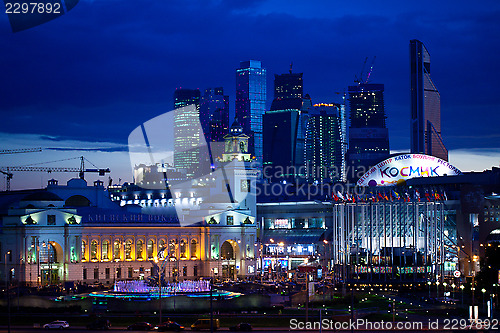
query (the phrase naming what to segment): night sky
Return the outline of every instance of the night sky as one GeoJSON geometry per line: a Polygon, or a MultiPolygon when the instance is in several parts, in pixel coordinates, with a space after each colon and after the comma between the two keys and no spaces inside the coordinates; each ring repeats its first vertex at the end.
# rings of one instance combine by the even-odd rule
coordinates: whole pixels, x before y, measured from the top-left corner
{"type": "MultiPolygon", "coordinates": [[[[268,108],[272,100],[274,75],[287,72],[292,61],[294,72],[304,72],[304,92],[311,95],[313,102],[340,102],[340,96],[361,72],[365,58],[369,57],[365,73],[376,55],[370,82],[385,84],[385,100],[391,151],[409,150],[410,97],[409,86],[409,40],[420,39],[431,53],[431,76],[441,94],[442,132],[444,142],[450,151],[450,161],[463,170],[481,170],[500,165],[500,82],[500,1],[485,0],[477,4],[467,1],[332,1],[258,0],[238,1],[139,0],[81,0],[76,7],[59,18],[28,30],[13,33],[5,13],[0,14],[1,53],[0,128],[1,149],[43,146],[44,152],[33,154],[0,155],[0,165],[23,165],[84,155],[99,167],[111,167],[114,180],[132,181],[126,145],[129,133],[141,123],[172,109],[172,95],[176,87],[199,88],[222,86],[230,98],[230,109],[234,114],[235,71],[240,61],[259,59],[268,72],[268,108]]],[[[15,174],[12,188],[43,187],[48,176],[15,174]]],[[[78,162],[68,161],[50,165],[79,166],[78,162]]]]}

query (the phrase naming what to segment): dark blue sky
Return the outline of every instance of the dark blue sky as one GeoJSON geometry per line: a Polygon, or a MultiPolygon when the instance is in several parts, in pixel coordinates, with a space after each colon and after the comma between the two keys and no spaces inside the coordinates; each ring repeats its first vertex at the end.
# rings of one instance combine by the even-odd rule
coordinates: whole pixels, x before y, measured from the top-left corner
{"type": "Polygon", "coordinates": [[[199,88],[222,85],[230,97],[230,108],[234,110],[235,70],[241,61],[258,58],[268,70],[268,105],[272,101],[273,76],[287,71],[292,60],[295,72],[304,72],[304,91],[310,94],[314,102],[329,102],[340,101],[335,92],[343,92],[359,73],[365,57],[377,56],[370,82],[384,84],[391,150],[409,149],[409,40],[415,38],[423,41],[430,53],[432,78],[441,93],[443,139],[449,149],[500,148],[500,96],[499,91],[500,61],[500,1],[485,0],[477,4],[467,1],[339,1],[251,0],[247,1],[129,0],[81,0],[75,8],[57,19],[29,30],[12,34],[6,15],[0,14],[1,69],[0,110],[2,117],[0,132],[15,134],[41,134],[49,137],[56,147],[59,140],[104,141],[126,145],[128,135],[136,126],[171,109],[173,92],[176,87],[199,88]]]}

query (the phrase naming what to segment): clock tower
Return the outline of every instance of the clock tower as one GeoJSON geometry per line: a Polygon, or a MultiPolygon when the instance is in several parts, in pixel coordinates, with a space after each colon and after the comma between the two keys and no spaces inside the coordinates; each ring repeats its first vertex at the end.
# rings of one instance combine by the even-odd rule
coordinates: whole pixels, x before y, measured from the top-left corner
{"type": "Polygon", "coordinates": [[[243,133],[243,128],[238,122],[237,117],[231,127],[228,134],[224,136],[225,143],[224,148],[224,152],[222,158],[222,162],[230,162],[234,160],[245,162],[251,162],[252,158],[248,148],[249,136],[243,133]]]}

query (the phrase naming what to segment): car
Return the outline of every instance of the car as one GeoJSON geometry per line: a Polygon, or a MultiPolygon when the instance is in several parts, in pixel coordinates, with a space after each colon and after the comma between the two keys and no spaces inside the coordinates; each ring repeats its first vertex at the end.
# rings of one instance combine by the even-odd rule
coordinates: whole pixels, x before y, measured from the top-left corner
{"type": "Polygon", "coordinates": [[[168,321],[168,322],[158,325],[158,331],[181,331],[185,329],[184,327],[177,323],[172,321],[168,321]]]}
{"type": "MultiPolygon", "coordinates": [[[[199,330],[206,329],[210,330],[211,328],[211,320],[209,319],[198,319],[196,322],[191,325],[191,330],[199,330]]],[[[215,319],[214,317],[213,322],[213,326],[214,330],[216,330],[220,328],[220,324],[219,319],[215,319]]]]}
{"type": "Polygon", "coordinates": [[[127,330],[146,331],[152,330],[156,329],[156,327],[147,322],[138,322],[133,324],[132,324],[127,327],[127,330]]]}
{"type": "Polygon", "coordinates": [[[111,325],[109,320],[101,318],[94,321],[86,326],[88,330],[105,330],[109,329],[111,325]]]}
{"type": "Polygon", "coordinates": [[[229,329],[233,331],[251,331],[252,329],[252,328],[251,324],[247,323],[240,323],[234,326],[231,326],[229,329]]]}
{"type": "Polygon", "coordinates": [[[68,322],[64,321],[63,321],[58,320],[51,322],[44,325],[43,326],[44,329],[65,329],[69,328],[69,326],[68,322]]]}

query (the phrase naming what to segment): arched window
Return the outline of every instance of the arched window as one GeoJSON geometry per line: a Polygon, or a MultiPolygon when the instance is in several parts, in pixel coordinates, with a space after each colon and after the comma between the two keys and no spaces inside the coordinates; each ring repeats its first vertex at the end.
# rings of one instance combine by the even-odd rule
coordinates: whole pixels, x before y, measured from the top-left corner
{"type": "Polygon", "coordinates": [[[142,240],[138,240],[136,246],[136,260],[143,260],[143,248],[144,244],[142,240]]]}
{"type": "Polygon", "coordinates": [[[110,248],[110,242],[108,240],[104,240],[102,244],[102,253],[101,258],[104,260],[109,260],[110,248]]]}
{"type": "Polygon", "coordinates": [[[87,246],[86,241],[82,240],[81,251],[81,255],[82,261],[86,261],[87,260],[86,257],[86,250],[87,246]]]}
{"type": "Polygon", "coordinates": [[[191,242],[191,249],[190,247],[191,255],[191,259],[193,260],[198,259],[198,254],[197,241],[196,239],[192,239],[191,242]]]}
{"type": "Polygon", "coordinates": [[[130,239],[125,242],[124,252],[125,250],[125,259],[127,260],[131,260],[132,258],[132,242],[130,239]]]}
{"type": "Polygon", "coordinates": [[[183,238],[180,242],[180,258],[182,259],[186,259],[187,257],[187,241],[184,239],[183,238]]]}
{"type": "Polygon", "coordinates": [[[55,247],[50,243],[51,242],[47,243],[43,242],[40,249],[40,262],[43,263],[53,263],[57,262],[57,259],[55,247]]]}
{"type": "Polygon", "coordinates": [[[166,246],[166,242],[164,239],[160,239],[158,245],[158,258],[163,259],[167,258],[168,256],[168,249],[166,246]],[[162,250],[163,248],[163,252],[162,250]]]}
{"type": "Polygon", "coordinates": [[[154,253],[154,240],[150,239],[147,243],[147,255],[148,259],[153,259],[154,253]]]}
{"type": "Polygon", "coordinates": [[[121,249],[121,242],[119,240],[115,240],[114,242],[113,249],[113,256],[114,260],[120,260],[121,258],[121,253],[120,255],[121,249]]]}
{"type": "Polygon", "coordinates": [[[224,260],[231,260],[235,259],[234,254],[233,246],[227,241],[226,241],[222,244],[221,249],[221,258],[224,260]]]}
{"type": "Polygon", "coordinates": [[[177,257],[177,240],[175,239],[171,239],[169,245],[169,257],[172,258],[176,259],[177,257]]]}
{"type": "Polygon", "coordinates": [[[92,240],[91,242],[90,253],[90,259],[93,260],[97,260],[98,250],[98,242],[96,240],[92,240]]]}

